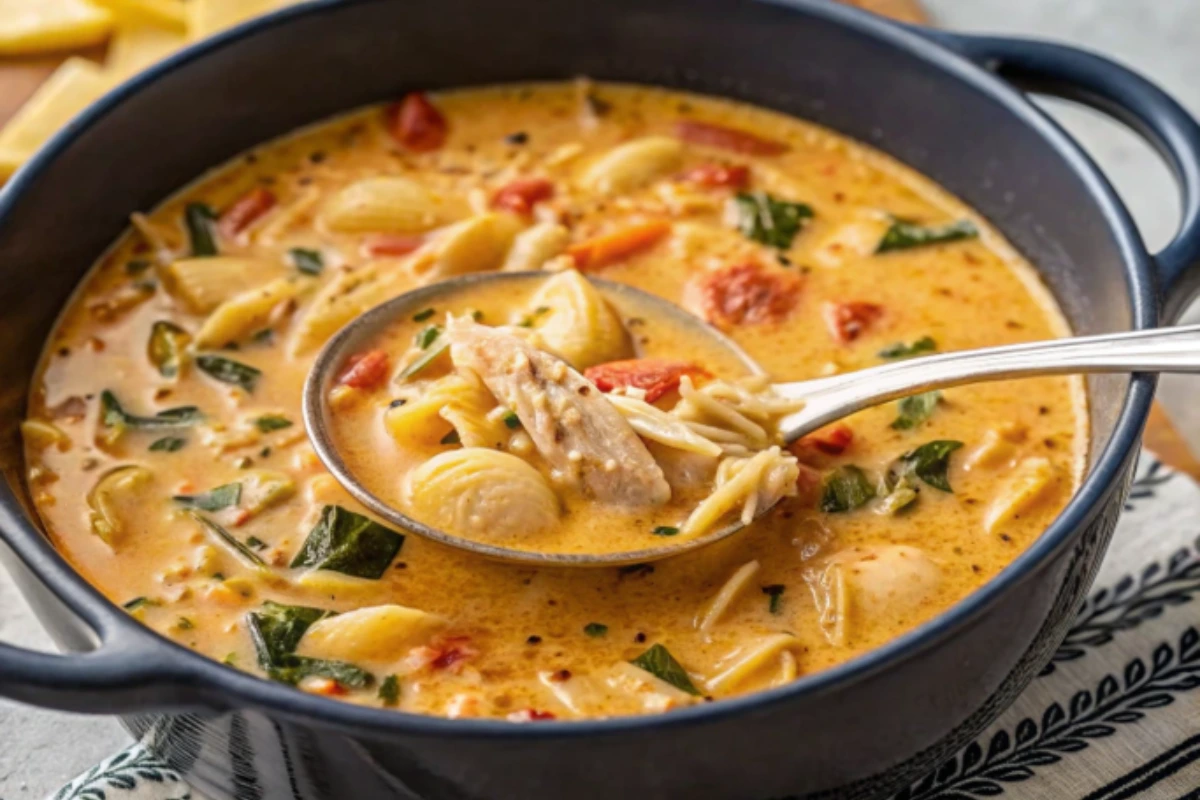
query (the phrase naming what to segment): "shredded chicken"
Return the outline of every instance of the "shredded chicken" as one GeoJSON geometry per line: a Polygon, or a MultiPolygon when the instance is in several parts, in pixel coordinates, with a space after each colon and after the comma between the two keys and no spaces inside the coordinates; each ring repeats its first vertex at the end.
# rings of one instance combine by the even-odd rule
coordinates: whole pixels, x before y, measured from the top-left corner
{"type": "Polygon", "coordinates": [[[577,487],[601,502],[630,507],[663,505],[671,498],[671,490],[662,471],[631,426],[591,383],[561,360],[535,348],[510,333],[462,319],[450,321],[447,332],[452,360],[457,368],[474,371],[503,405],[512,409],[550,467],[552,480],[577,487]]]}

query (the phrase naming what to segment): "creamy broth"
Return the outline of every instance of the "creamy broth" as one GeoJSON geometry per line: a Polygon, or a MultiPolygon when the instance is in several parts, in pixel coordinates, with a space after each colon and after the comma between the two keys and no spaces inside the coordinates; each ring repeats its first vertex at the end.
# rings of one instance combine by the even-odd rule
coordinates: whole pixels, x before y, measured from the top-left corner
{"type": "MultiPolygon", "coordinates": [[[[429,714],[530,720],[649,713],[774,686],[847,660],[932,618],[993,577],[1045,529],[1076,488],[1086,449],[1086,410],[1081,380],[1042,378],[955,388],[921,401],[867,410],[791,446],[800,475],[792,496],[739,535],[692,554],[649,565],[597,570],[537,570],[490,562],[375,524],[323,468],[307,441],[299,413],[301,388],[319,346],[355,314],[404,291],[457,273],[522,267],[578,271],[635,286],[681,304],[724,330],[776,380],[795,380],[863,368],[897,357],[1048,338],[1066,334],[1066,324],[1032,271],[984,221],[928,181],[873,151],[810,124],[746,105],[663,90],[582,82],[456,91],[356,113],[264,146],[206,176],[144,217],[101,259],[66,309],[43,353],[24,428],[31,494],[54,543],[86,579],[153,629],[213,659],[347,701],[429,714]]],[[[379,346],[394,355],[380,387],[345,400],[335,419],[342,451],[378,494],[395,501],[404,461],[382,420],[412,341],[432,320],[402,321],[379,346]]],[[[738,371],[656,320],[645,320],[648,355],[698,364],[718,378],[738,371]]],[[[680,517],[673,505],[623,529],[602,509],[580,514],[567,551],[599,537],[641,535],[680,517]]],[[[488,294],[436,312],[477,309],[506,322],[529,298],[488,294]]]]}

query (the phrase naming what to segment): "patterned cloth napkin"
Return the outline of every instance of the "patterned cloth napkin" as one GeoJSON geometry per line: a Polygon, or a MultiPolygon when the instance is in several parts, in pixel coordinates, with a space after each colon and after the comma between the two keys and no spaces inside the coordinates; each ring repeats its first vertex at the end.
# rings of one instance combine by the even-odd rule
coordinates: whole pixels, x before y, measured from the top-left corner
{"type": "MultiPolygon", "coordinates": [[[[976,800],[980,798],[1110,800],[1156,798],[1200,799],[1200,694],[1190,691],[1200,685],[1200,636],[1195,599],[1200,593],[1200,527],[1196,523],[1200,486],[1146,454],[1092,594],[1053,660],[1012,707],[985,732],[931,774],[899,794],[894,800],[976,800]]],[[[73,780],[53,796],[56,800],[205,800],[139,741],[73,780]]]]}

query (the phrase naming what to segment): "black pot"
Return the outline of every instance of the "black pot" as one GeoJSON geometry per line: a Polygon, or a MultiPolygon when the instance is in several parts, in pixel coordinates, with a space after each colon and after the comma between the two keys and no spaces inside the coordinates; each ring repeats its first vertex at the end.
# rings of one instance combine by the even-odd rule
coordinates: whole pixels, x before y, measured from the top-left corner
{"type": "Polygon", "coordinates": [[[415,89],[588,75],[603,79],[654,83],[740,98],[810,119],[884,150],[939,182],[989,218],[1041,271],[1078,333],[1148,328],[1171,319],[1200,282],[1200,128],[1173,100],[1129,70],[1091,54],[1052,44],[917,31],[817,0],[557,0],[322,0],[278,13],[192,47],[113,92],[55,138],[0,196],[0,301],[2,324],[0,418],[6,483],[0,490],[1,552],[44,624],[69,655],[49,655],[0,645],[0,694],[41,706],[114,714],[202,791],[215,798],[681,798],[768,798],[830,791],[858,798],[893,791],[932,768],[1002,711],[1049,659],[1095,573],[1121,508],[1154,388],[1152,377],[1090,379],[1093,440],[1090,474],[1075,498],[1040,539],[986,586],[935,619],[867,655],[779,689],[654,717],[528,725],[428,718],[343,704],[262,680],[198,656],[141,626],[79,578],[40,533],[23,484],[17,428],[36,357],[59,311],[90,264],[126,225],[128,212],[150,207],[200,173],[257,143],[335,113],[415,89]],[[1132,124],[1163,152],[1183,186],[1183,223],[1172,245],[1151,258],[1108,183],[1078,146],[1006,81],[1083,101],[1132,124]]]}

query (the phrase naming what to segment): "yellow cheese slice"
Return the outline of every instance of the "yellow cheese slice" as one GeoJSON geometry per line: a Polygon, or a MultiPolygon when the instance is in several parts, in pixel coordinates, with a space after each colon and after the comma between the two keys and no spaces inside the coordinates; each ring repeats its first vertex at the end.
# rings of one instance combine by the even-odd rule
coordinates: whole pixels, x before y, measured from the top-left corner
{"type": "Polygon", "coordinates": [[[189,36],[194,40],[207,36],[262,14],[299,2],[299,0],[188,0],[189,36]]]}
{"type": "Polygon", "coordinates": [[[184,31],[138,21],[130,21],[119,24],[109,46],[105,69],[114,79],[120,81],[132,76],[181,48],[187,41],[184,31]]]}
{"type": "Polygon", "coordinates": [[[0,178],[6,177],[17,165],[30,157],[46,140],[102,94],[112,85],[112,79],[95,63],[80,57],[72,57],[65,61],[37,91],[0,132],[0,178]]]}
{"type": "Polygon", "coordinates": [[[169,28],[180,33],[185,32],[187,27],[187,14],[183,0],[91,0],[97,5],[111,11],[118,24],[129,23],[150,23],[169,28]]]}
{"type": "Polygon", "coordinates": [[[103,41],[112,29],[113,21],[111,13],[84,0],[0,0],[0,56],[28,54],[89,46],[103,41]]]}

